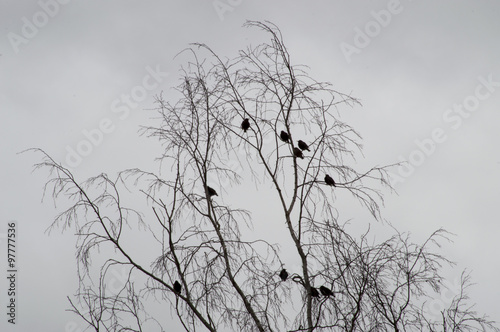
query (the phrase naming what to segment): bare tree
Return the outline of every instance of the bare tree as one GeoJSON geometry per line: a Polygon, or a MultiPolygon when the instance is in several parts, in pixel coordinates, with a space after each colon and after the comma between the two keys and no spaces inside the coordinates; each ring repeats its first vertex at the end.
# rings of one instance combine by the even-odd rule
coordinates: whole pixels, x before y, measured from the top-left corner
{"type": "Polygon", "coordinates": [[[264,30],[270,37],[270,42],[242,50],[234,60],[222,59],[205,44],[195,44],[184,52],[192,59],[182,68],[177,101],[173,103],[157,97],[158,125],[142,128],[143,133],[160,141],[164,150],[160,157],[160,175],[138,169],[125,170],[114,179],[103,173],[80,184],[71,172],[42,151],[45,159],[36,166],[48,168],[52,175],[46,186],[55,200],[64,193],[71,201],[70,207],[59,215],[50,227],[76,227],[80,289],[70,306],[93,330],[126,331],[161,330],[161,317],[152,317],[143,301],[152,300],[162,303],[175,313],[186,331],[208,330],[213,331],[387,331],[480,331],[481,327],[498,330],[486,317],[479,316],[466,304],[469,279],[464,274],[461,291],[445,311],[433,316],[426,311],[426,303],[441,289],[443,265],[451,264],[435,247],[449,236],[445,230],[437,230],[422,244],[412,243],[408,234],[399,232],[380,216],[381,187],[390,187],[385,166],[358,171],[354,159],[361,149],[361,136],[339,117],[340,108],[359,104],[358,100],[308,76],[306,67],[293,65],[278,28],[269,22],[247,22],[247,26],[264,30]],[[229,202],[233,190],[250,181],[265,185],[278,203],[274,208],[282,213],[282,227],[293,246],[285,248],[296,255],[300,267],[288,276],[278,275],[283,267],[280,244],[252,237],[252,211],[233,207],[229,202]],[[359,237],[351,234],[348,223],[341,221],[339,207],[334,199],[339,195],[357,200],[394,235],[379,243],[371,239],[369,229],[359,237]],[[126,268],[128,277],[120,289],[111,292],[105,287],[110,269],[117,266],[126,268]],[[129,191],[141,196],[150,207],[141,213],[126,204],[123,195],[129,191]],[[92,265],[100,266],[99,273],[92,273],[92,265]]]}

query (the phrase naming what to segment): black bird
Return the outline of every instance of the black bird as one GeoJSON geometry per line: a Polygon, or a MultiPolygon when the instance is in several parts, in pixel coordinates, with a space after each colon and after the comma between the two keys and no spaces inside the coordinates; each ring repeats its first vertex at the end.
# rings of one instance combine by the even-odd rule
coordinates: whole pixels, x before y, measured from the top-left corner
{"type": "Polygon", "coordinates": [[[322,295],[327,297],[333,295],[333,292],[328,288],[324,286],[320,286],[320,291],[322,295]]]}
{"type": "Polygon", "coordinates": [[[288,143],[289,141],[289,134],[286,132],[282,130],[280,134],[280,137],[282,141],[288,143]]]}
{"type": "Polygon", "coordinates": [[[207,193],[209,197],[214,196],[218,196],[217,191],[216,193],[215,189],[212,188],[207,185],[206,188],[207,193]]]}
{"type": "Polygon", "coordinates": [[[250,123],[248,118],[245,118],[241,124],[241,127],[244,131],[245,133],[250,127],[250,123]]]}
{"type": "Polygon", "coordinates": [[[312,297],[316,297],[316,298],[320,296],[318,291],[317,288],[311,286],[311,295],[312,297]]]}
{"type": "Polygon", "coordinates": [[[304,159],[303,153],[302,152],[299,148],[295,147],[294,147],[293,151],[296,158],[297,157],[303,159],[304,159]]]}
{"type": "Polygon", "coordinates": [[[332,177],[331,177],[327,174],[326,174],[324,179],[327,185],[332,186],[336,186],[335,182],[332,177]]]}
{"type": "Polygon", "coordinates": [[[289,274],[288,273],[286,270],[287,269],[282,269],[279,275],[282,281],[286,281],[288,277],[289,274]]]}
{"type": "Polygon", "coordinates": [[[298,145],[301,150],[305,150],[310,151],[309,148],[309,147],[304,141],[300,140],[298,141],[298,145]]]}
{"type": "Polygon", "coordinates": [[[174,291],[175,293],[180,294],[181,292],[182,287],[180,283],[176,280],[173,285],[174,291]]]}

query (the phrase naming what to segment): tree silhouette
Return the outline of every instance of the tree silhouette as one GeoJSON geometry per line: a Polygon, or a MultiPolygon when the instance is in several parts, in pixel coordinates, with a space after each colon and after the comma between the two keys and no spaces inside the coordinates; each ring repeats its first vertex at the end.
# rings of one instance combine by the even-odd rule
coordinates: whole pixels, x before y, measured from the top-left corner
{"type": "Polygon", "coordinates": [[[179,96],[176,102],[165,101],[162,95],[157,96],[158,126],[143,127],[143,133],[160,141],[164,149],[161,153],[160,174],[136,169],[122,170],[114,180],[104,173],[79,183],[70,171],[46,154],[36,167],[48,168],[52,175],[45,188],[56,199],[65,194],[73,203],[59,215],[49,229],[75,227],[77,236],[77,254],[80,289],[70,302],[72,311],[81,316],[92,330],[127,331],[157,330],[162,317],[155,317],[145,308],[149,299],[173,310],[186,331],[422,331],[480,331],[484,327],[497,330],[487,318],[476,314],[466,303],[467,274],[462,279],[462,290],[448,308],[437,315],[429,313],[425,304],[442,288],[441,267],[450,262],[434,250],[439,241],[447,240],[448,233],[439,228],[422,244],[412,244],[408,234],[398,231],[380,217],[381,185],[390,188],[385,167],[375,167],[362,171],[355,169],[355,157],[361,146],[359,134],[337,116],[342,106],[349,107],[359,103],[356,99],[333,89],[330,84],[313,81],[302,66],[294,66],[277,27],[267,22],[247,22],[246,26],[262,29],[270,36],[270,42],[243,50],[235,60],[222,59],[205,44],[195,44],[186,51],[191,59],[182,70],[182,80],[176,91],[179,96]],[[277,203],[271,208],[282,213],[282,220],[275,222],[286,242],[272,243],[252,236],[252,212],[233,206],[248,203],[232,193],[248,181],[263,183],[277,203]],[[331,174],[343,185],[335,191],[360,203],[394,235],[381,242],[371,240],[369,230],[359,236],[351,235],[348,223],[342,221],[332,188],[320,184],[322,174],[331,174]],[[114,267],[126,268],[128,280],[112,295],[106,281],[114,267]],[[126,193],[142,197],[149,206],[140,212],[126,203],[126,193]],[[296,255],[297,266],[289,267],[290,283],[280,255],[286,243],[286,253],[296,255]],[[301,160],[303,147],[294,145],[292,137],[306,137],[312,145],[307,159],[301,160]],[[218,193],[206,183],[217,183],[222,192],[217,201],[209,198],[218,193]],[[281,144],[278,139],[284,140],[284,131],[291,144],[281,144]],[[241,199],[229,204],[231,196],[241,199]],[[93,265],[99,266],[98,273],[93,273],[93,265]]]}

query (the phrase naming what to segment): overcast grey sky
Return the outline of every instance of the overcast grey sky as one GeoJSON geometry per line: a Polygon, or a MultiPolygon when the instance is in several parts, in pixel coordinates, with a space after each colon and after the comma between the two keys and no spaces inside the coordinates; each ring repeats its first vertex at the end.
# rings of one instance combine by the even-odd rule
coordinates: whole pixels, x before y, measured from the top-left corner
{"type": "MultiPolygon", "coordinates": [[[[79,180],[103,172],[111,173],[131,167],[154,169],[153,158],[161,153],[158,143],[137,135],[138,127],[151,117],[154,95],[177,84],[180,59],[173,57],[192,42],[206,43],[221,56],[232,57],[247,44],[265,41],[269,37],[260,31],[241,28],[245,20],[269,20],[278,25],[295,63],[309,65],[311,76],[320,81],[331,81],[336,89],[361,99],[363,106],[344,110],[341,117],[358,130],[364,138],[364,158],[359,161],[360,167],[389,164],[408,159],[408,166],[393,171],[397,195],[387,193],[384,216],[401,230],[411,232],[416,240],[422,240],[440,226],[457,235],[454,243],[443,246],[443,252],[459,265],[449,273],[452,284],[463,268],[470,268],[476,285],[470,292],[478,310],[500,321],[498,276],[500,272],[498,253],[500,249],[498,207],[500,203],[500,111],[500,3],[494,0],[472,1],[457,0],[429,1],[298,1],[228,0],[154,1],[2,0],[0,14],[0,108],[3,119],[0,123],[2,167],[0,174],[1,217],[0,221],[1,267],[5,272],[5,235],[8,221],[18,222],[18,313],[16,330],[11,327],[2,308],[0,331],[75,331],[83,326],[76,317],[64,311],[68,306],[66,296],[73,294],[77,287],[73,232],[44,234],[58,210],[50,199],[40,202],[46,173],[31,173],[33,163],[40,161],[36,155],[16,153],[31,147],[39,147],[72,169],[79,180]],[[86,137],[99,128],[103,138],[94,144],[86,137]]],[[[0,280],[0,303],[6,303],[7,280],[0,280]]]]}

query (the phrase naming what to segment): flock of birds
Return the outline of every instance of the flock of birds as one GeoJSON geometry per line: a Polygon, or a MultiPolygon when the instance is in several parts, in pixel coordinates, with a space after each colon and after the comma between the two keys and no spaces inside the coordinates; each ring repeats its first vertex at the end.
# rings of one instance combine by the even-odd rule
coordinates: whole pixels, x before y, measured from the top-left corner
{"type": "MultiPolygon", "coordinates": [[[[301,140],[297,140],[298,146],[293,148],[293,153],[295,157],[299,158],[304,159],[303,151],[310,151],[308,144],[301,140]]],[[[290,136],[286,131],[282,130],[280,134],[280,138],[283,142],[287,143],[291,143],[290,136]]],[[[335,181],[330,175],[326,174],[324,180],[327,185],[335,187],[336,185],[335,181]]],[[[250,127],[250,121],[247,117],[241,122],[241,127],[245,133],[250,127]]]]}
{"type": "MultiPolygon", "coordinates": [[[[319,292],[318,289],[312,286],[310,288],[310,293],[312,297],[319,298],[320,296],[320,291],[324,297],[335,296],[333,292],[330,288],[327,287],[323,285],[319,287],[319,292]]],[[[176,280],[173,285],[174,292],[179,295],[180,294],[181,294],[182,289],[182,285],[176,280]]],[[[287,280],[289,275],[286,269],[282,269],[280,273],[279,274],[280,279],[284,282],[287,280]]]]}
{"type": "MultiPolygon", "coordinates": [[[[329,288],[325,286],[320,286],[319,291],[318,290],[318,289],[312,286],[310,288],[311,292],[311,296],[316,298],[320,297],[319,293],[321,292],[321,293],[324,297],[335,296],[332,290],[329,288]]],[[[283,282],[287,280],[289,275],[285,268],[280,271],[279,276],[283,282]]]]}
{"type": "MultiPolygon", "coordinates": [[[[316,298],[320,297],[320,291],[323,296],[328,297],[334,295],[331,289],[325,286],[320,286],[319,292],[317,288],[311,286],[310,288],[311,296],[316,298]]],[[[308,144],[301,140],[298,140],[298,147],[293,147],[293,153],[295,157],[299,158],[304,159],[303,151],[310,151],[308,144]]],[[[283,142],[291,144],[290,136],[287,132],[282,130],[280,134],[280,138],[283,142]]],[[[336,187],[336,184],[334,180],[330,175],[326,174],[324,178],[325,183],[330,186],[336,187]]],[[[248,118],[246,118],[241,122],[241,127],[245,133],[250,127],[250,122],[248,118]]],[[[207,185],[206,188],[206,192],[209,198],[213,196],[218,196],[216,190],[207,185]]],[[[181,284],[176,280],[173,285],[174,292],[177,294],[180,294],[182,290],[181,284]]],[[[279,275],[280,278],[283,282],[287,280],[289,275],[286,269],[282,269],[279,275]]]]}

